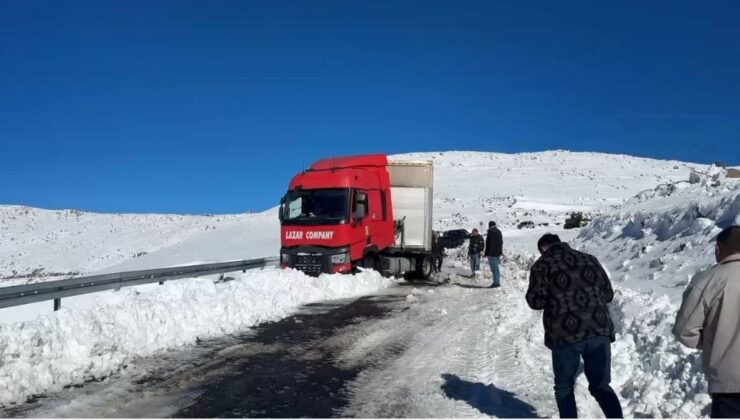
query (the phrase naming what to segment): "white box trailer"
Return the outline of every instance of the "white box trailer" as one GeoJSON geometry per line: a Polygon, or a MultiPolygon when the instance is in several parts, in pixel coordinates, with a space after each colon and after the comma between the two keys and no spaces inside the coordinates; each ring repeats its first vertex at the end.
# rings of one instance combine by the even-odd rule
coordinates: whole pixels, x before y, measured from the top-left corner
{"type": "Polygon", "coordinates": [[[395,248],[400,251],[427,253],[431,251],[433,214],[433,163],[429,161],[418,161],[388,160],[388,166],[391,188],[391,201],[394,220],[397,226],[395,248]]]}

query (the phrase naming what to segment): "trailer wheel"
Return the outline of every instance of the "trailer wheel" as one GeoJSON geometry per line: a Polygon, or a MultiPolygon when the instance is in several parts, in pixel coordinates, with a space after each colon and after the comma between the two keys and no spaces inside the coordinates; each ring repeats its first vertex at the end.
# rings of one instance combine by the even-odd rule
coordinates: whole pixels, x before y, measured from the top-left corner
{"type": "Polygon", "coordinates": [[[404,278],[410,281],[419,280],[428,280],[432,274],[433,268],[433,261],[430,255],[426,255],[419,258],[417,262],[415,271],[405,273],[404,278]]]}
{"type": "Polygon", "coordinates": [[[431,255],[426,255],[419,261],[417,269],[417,273],[420,279],[427,280],[429,279],[433,271],[433,261],[431,255]]]}

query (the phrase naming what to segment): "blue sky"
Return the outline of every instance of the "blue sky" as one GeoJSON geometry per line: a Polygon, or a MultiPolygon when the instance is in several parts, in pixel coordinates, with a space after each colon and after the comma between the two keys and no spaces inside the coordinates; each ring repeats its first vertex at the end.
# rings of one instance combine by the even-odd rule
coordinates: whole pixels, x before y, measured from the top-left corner
{"type": "Polygon", "coordinates": [[[512,152],[560,149],[614,152],[661,158],[740,164],[740,2],[448,1],[114,1],[63,1],[5,0],[0,9],[0,203],[113,212],[229,213],[265,209],[277,203],[292,174],[316,159],[340,154],[451,150],[512,152]]]}

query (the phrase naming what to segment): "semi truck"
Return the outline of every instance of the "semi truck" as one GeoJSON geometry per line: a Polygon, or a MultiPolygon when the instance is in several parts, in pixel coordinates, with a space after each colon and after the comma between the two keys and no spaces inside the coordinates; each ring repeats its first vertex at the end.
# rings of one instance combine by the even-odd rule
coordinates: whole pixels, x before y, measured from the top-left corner
{"type": "Polygon", "coordinates": [[[317,161],[306,170],[294,176],[280,202],[279,215],[281,226],[280,266],[286,268],[293,268],[314,276],[324,273],[352,273],[362,267],[376,270],[387,276],[403,276],[415,278],[428,278],[434,269],[431,255],[432,233],[433,163],[428,161],[389,160],[386,155],[375,154],[330,158],[317,161]]]}

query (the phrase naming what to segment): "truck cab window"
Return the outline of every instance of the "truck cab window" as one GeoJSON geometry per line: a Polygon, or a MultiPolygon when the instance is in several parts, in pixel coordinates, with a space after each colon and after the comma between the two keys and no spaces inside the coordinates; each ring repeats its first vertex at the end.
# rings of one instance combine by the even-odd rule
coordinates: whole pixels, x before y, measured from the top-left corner
{"type": "Polygon", "coordinates": [[[306,190],[290,191],[286,194],[283,217],[283,224],[294,225],[317,225],[340,224],[345,223],[348,218],[349,189],[326,189],[306,190]]]}

